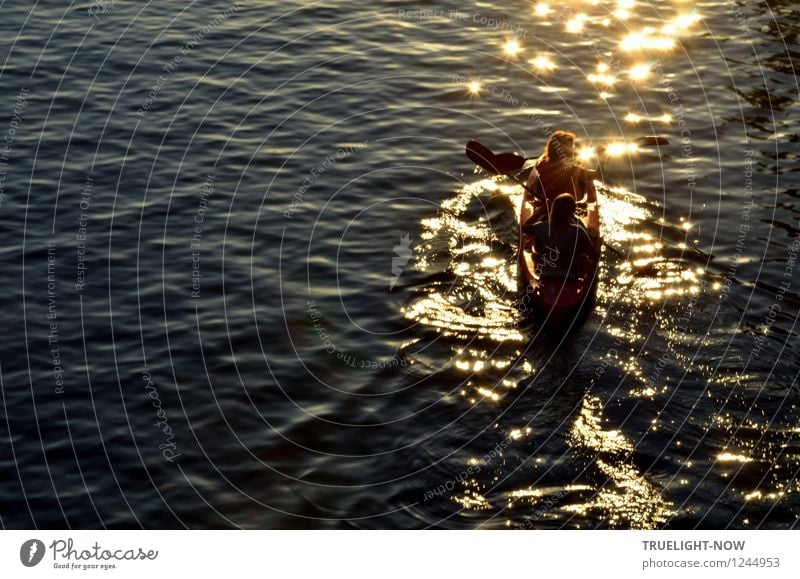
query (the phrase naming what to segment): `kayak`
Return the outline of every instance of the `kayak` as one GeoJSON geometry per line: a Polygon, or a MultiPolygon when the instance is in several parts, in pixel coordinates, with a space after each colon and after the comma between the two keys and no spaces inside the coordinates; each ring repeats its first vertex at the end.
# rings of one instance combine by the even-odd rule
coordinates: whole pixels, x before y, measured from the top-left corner
{"type": "Polygon", "coordinates": [[[599,210],[597,203],[579,204],[576,215],[591,237],[596,248],[598,257],[593,259],[586,257],[566,276],[539,275],[547,269],[548,260],[552,260],[553,256],[546,254],[538,254],[533,251],[533,237],[521,228],[533,214],[534,208],[527,195],[523,195],[519,208],[519,277],[522,293],[519,309],[524,313],[530,313],[543,319],[561,322],[579,315],[592,306],[596,290],[599,265],[601,244],[599,210]]]}
{"type": "MultiPolygon", "coordinates": [[[[523,230],[523,226],[534,213],[534,208],[527,195],[523,195],[518,209],[519,223],[519,281],[522,294],[519,304],[520,311],[525,314],[531,313],[547,321],[565,322],[568,318],[583,318],[593,303],[597,282],[601,243],[599,209],[596,203],[579,204],[575,214],[589,234],[597,251],[594,259],[585,258],[563,277],[553,277],[548,271],[547,263],[552,256],[535,254],[533,250],[533,238],[523,230]],[[549,275],[538,275],[543,271],[549,275]]],[[[511,178],[524,188],[526,175],[517,176],[528,159],[515,153],[495,154],[487,147],[475,140],[469,140],[465,149],[467,157],[491,175],[501,175],[511,178]]]]}

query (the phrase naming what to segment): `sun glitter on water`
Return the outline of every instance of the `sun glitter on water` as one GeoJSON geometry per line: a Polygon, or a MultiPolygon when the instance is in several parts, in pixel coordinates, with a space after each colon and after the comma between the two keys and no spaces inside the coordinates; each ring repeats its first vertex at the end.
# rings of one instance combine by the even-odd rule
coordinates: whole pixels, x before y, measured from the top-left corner
{"type": "Polygon", "coordinates": [[[510,57],[514,57],[518,55],[522,51],[522,47],[520,43],[515,37],[506,41],[503,46],[503,51],[506,55],[510,57]]]}
{"type": "Polygon", "coordinates": [[[548,72],[554,70],[556,67],[555,63],[552,60],[549,55],[541,54],[530,60],[529,62],[537,71],[542,72],[548,72]]]}

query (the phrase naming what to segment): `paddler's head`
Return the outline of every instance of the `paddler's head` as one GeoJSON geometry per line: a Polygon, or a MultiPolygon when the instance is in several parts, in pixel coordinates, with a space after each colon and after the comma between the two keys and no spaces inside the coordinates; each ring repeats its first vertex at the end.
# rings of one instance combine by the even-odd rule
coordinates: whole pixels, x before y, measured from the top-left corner
{"type": "Polygon", "coordinates": [[[549,222],[551,226],[556,228],[565,227],[572,223],[575,214],[576,206],[576,201],[572,194],[568,193],[562,193],[554,199],[550,209],[549,222]]]}
{"type": "Polygon", "coordinates": [[[552,161],[571,162],[575,155],[575,149],[574,147],[576,134],[566,131],[554,131],[550,137],[546,145],[544,157],[546,161],[552,161]]]}

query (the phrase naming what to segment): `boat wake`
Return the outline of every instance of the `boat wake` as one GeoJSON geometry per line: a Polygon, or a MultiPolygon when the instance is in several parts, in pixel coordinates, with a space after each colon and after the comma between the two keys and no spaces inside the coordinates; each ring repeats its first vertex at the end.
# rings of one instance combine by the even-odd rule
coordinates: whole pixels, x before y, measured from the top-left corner
{"type": "Polygon", "coordinates": [[[690,228],[652,219],[657,207],[631,192],[597,183],[604,239],[627,259],[605,250],[596,306],[585,327],[575,335],[551,338],[525,320],[517,310],[517,233],[516,210],[523,190],[502,180],[486,179],[464,186],[442,204],[438,215],[422,220],[422,242],[415,249],[415,269],[420,277],[402,314],[416,324],[417,335],[403,354],[414,360],[415,371],[442,382],[442,397],[460,396],[461,431],[473,433],[460,451],[446,458],[455,474],[472,468],[474,476],[462,478],[445,500],[455,503],[461,516],[469,518],[471,511],[493,511],[485,526],[585,526],[600,516],[608,527],[652,528],[664,523],[673,513],[658,484],[637,466],[635,437],[626,434],[622,424],[609,429],[604,409],[623,400],[626,407],[665,391],[666,383],[653,377],[644,349],[662,341],[668,352],[679,332],[652,332],[652,327],[671,325],[676,315],[674,301],[683,300],[697,308],[703,284],[700,252],[691,249],[690,228]],[[616,382],[614,391],[604,391],[609,378],[616,382]],[[493,456],[486,448],[501,448],[493,456]]]}

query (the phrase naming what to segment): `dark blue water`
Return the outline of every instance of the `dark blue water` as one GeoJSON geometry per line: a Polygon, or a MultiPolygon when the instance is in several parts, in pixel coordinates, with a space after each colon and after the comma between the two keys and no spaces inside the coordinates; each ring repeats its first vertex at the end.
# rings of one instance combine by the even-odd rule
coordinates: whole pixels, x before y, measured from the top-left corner
{"type": "Polygon", "coordinates": [[[798,20],[793,2],[643,2],[569,2],[538,9],[531,2],[252,2],[4,3],[2,24],[0,257],[3,261],[0,448],[0,523],[3,527],[96,528],[792,528],[800,516],[797,323],[800,294],[798,175],[798,20]],[[597,302],[585,326],[566,336],[546,335],[516,312],[516,186],[477,174],[462,152],[473,137],[498,150],[537,155],[554,128],[569,129],[594,148],[658,133],[671,144],[586,160],[599,171],[604,237],[623,257],[605,249],[597,302]]]}

